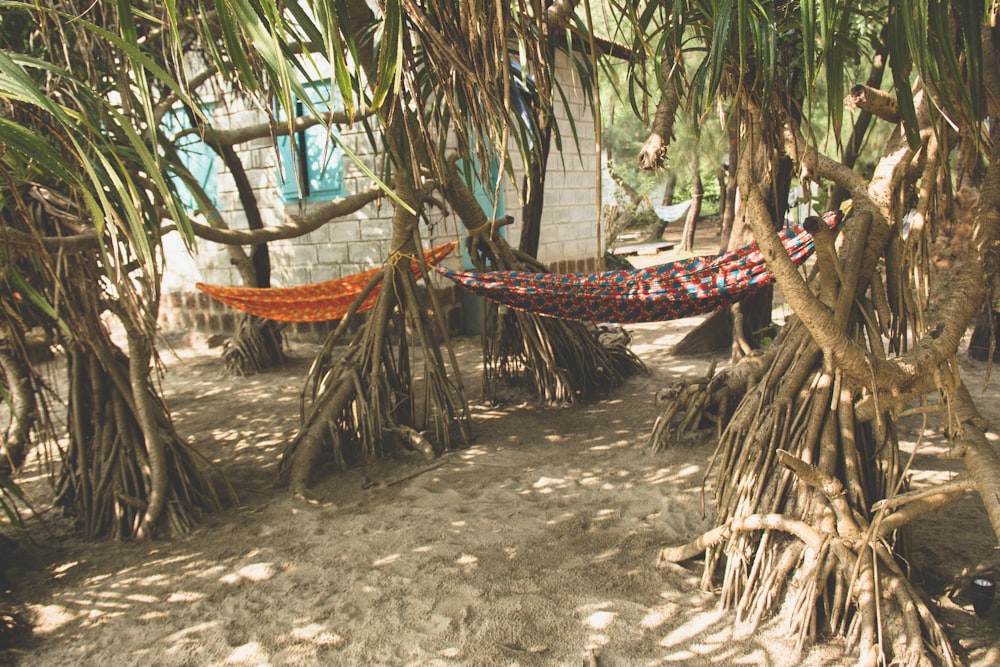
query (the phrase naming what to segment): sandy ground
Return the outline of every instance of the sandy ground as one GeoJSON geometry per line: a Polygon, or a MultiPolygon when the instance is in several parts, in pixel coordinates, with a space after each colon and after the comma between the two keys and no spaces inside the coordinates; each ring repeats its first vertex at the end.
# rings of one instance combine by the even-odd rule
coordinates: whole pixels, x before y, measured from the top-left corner
{"type": "MultiPolygon", "coordinates": [[[[633,348],[651,369],[601,400],[559,409],[514,402],[498,407],[477,402],[479,339],[458,340],[460,362],[473,404],[474,443],[433,462],[409,457],[320,479],[313,503],[294,498],[272,484],[282,448],[297,428],[299,392],[315,347],[294,345],[289,366],[248,379],[223,378],[217,352],[197,343],[163,355],[169,368],[162,387],[180,432],[228,473],[241,502],[211,517],[193,533],[173,540],[117,543],[84,541],[64,531],[56,516],[43,517],[51,532],[39,552],[42,568],[15,571],[16,597],[28,607],[36,626],[29,646],[2,654],[9,662],[25,666],[424,665],[461,666],[516,665],[792,665],[833,666],[854,664],[834,641],[796,654],[777,626],[753,632],[737,629],[711,592],[700,591],[698,562],[661,570],[654,566],[659,547],[688,541],[712,525],[703,508],[702,480],[713,448],[711,441],[651,454],[646,443],[656,416],[655,391],[679,377],[705,373],[709,359],[671,359],[668,350],[698,319],[631,327],[633,348]]],[[[983,620],[942,594],[943,586],[963,569],[988,556],[995,542],[979,501],[972,496],[914,526],[915,561],[932,603],[964,660],[975,667],[1000,664],[1000,603],[983,620]]],[[[960,465],[937,456],[948,449],[937,428],[926,428],[913,467],[914,485],[935,484],[952,476],[960,465]]],[[[963,358],[961,370],[995,424],[1000,417],[1000,371],[984,386],[985,366],[963,358]]],[[[30,490],[42,483],[30,468],[24,481],[30,490]]],[[[911,448],[921,425],[915,421],[905,437],[911,448]]]]}

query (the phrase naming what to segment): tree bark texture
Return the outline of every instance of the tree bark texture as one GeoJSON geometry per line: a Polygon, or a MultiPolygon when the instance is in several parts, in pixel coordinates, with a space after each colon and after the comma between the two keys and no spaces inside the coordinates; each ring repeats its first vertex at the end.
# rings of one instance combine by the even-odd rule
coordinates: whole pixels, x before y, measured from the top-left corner
{"type": "Polygon", "coordinates": [[[692,181],[691,192],[692,204],[686,216],[682,232],[680,250],[686,252],[692,252],[694,245],[698,218],[700,217],[704,192],[700,171],[700,157],[698,149],[692,152],[691,165],[690,164],[692,181]]]}
{"type": "MultiPolygon", "coordinates": [[[[709,419],[721,434],[712,466],[716,481],[717,527],[686,545],[665,549],[660,558],[669,561],[706,553],[703,583],[707,586],[721,573],[723,602],[744,619],[756,624],[777,608],[802,641],[817,633],[820,621],[828,632],[844,635],[866,665],[888,660],[920,665],[932,654],[948,665],[955,661],[946,637],[896,564],[896,554],[906,552],[905,525],[932,505],[941,507],[961,496],[961,489],[898,502],[907,492],[895,421],[908,402],[938,393],[940,415],[957,453],[964,457],[971,485],[980,494],[995,532],[1000,537],[1000,457],[984,435],[986,425],[959,376],[954,358],[963,333],[980,311],[1000,265],[1000,132],[990,139],[993,148],[976,217],[975,248],[950,287],[954,295],[925,321],[913,318],[908,309],[916,303],[912,269],[892,257],[898,252],[902,217],[891,192],[910,187],[906,179],[926,178],[926,170],[908,168],[918,158],[922,166],[934,162],[937,145],[928,139],[921,157],[908,148],[900,131],[893,135],[870,183],[809,147],[791,122],[786,126],[786,151],[810,177],[830,179],[849,193],[854,203],[836,238],[821,227],[813,228],[818,270],[810,283],[790,261],[774,233],[766,194],[752,177],[752,153],[743,152],[737,178],[749,221],[769,267],[795,314],[772,347],[762,356],[748,358],[731,372],[664,393],[664,411],[654,430],[654,447],[709,419]],[[910,321],[909,340],[903,345],[893,321],[910,321]]],[[[928,189],[916,189],[919,202],[935,196],[928,189]]]]}

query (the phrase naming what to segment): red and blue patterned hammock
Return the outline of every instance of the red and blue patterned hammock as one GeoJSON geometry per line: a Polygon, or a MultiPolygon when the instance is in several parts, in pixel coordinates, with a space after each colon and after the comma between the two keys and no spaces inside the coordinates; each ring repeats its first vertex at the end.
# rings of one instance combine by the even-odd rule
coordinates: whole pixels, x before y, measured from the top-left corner
{"type": "MultiPolygon", "coordinates": [[[[754,243],[716,256],[700,256],[638,270],[618,270],[598,273],[552,274],[514,271],[460,272],[436,266],[438,272],[467,289],[494,302],[532,313],[566,319],[596,322],[632,323],[664,321],[699,315],[746,298],[774,281],[758,245],[754,243]]],[[[781,241],[791,260],[798,266],[813,253],[813,237],[800,226],[780,231],[781,241]]],[[[842,215],[838,210],[824,214],[824,221],[833,228],[838,224],[842,215]]]]}

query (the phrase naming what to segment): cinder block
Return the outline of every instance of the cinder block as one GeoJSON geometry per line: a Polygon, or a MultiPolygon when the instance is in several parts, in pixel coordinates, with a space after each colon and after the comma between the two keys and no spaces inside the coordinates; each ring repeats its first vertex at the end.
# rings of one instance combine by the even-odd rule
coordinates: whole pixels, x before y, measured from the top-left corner
{"type": "Polygon", "coordinates": [[[327,240],[334,243],[347,243],[357,241],[361,239],[361,232],[360,227],[361,223],[357,220],[340,220],[325,224],[323,229],[326,233],[327,240]]]}
{"type": "Polygon", "coordinates": [[[392,236],[392,222],[389,220],[375,218],[360,222],[360,238],[365,241],[376,240],[380,241],[392,236]]]}
{"type": "Polygon", "coordinates": [[[386,259],[382,251],[381,244],[374,242],[362,243],[348,243],[348,254],[349,260],[353,263],[371,267],[379,265],[386,259]]]}
{"type": "Polygon", "coordinates": [[[334,272],[336,266],[347,262],[349,258],[347,243],[332,243],[326,242],[316,244],[318,259],[317,266],[328,272],[334,272]]]}

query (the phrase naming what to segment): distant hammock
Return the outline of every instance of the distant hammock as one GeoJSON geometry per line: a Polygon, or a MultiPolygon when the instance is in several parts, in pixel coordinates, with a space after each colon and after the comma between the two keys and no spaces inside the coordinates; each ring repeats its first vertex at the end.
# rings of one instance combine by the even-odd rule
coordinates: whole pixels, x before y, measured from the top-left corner
{"type": "MultiPolygon", "coordinates": [[[[381,268],[377,268],[334,280],[294,287],[278,288],[259,288],[233,287],[196,283],[196,287],[217,300],[236,309],[269,319],[290,322],[312,322],[342,319],[352,303],[381,268]]],[[[456,242],[449,242],[435,247],[425,252],[426,262],[432,266],[444,259],[456,246],[456,242]]],[[[360,307],[359,311],[373,307],[379,291],[376,287],[360,307]]],[[[419,266],[413,265],[414,275],[419,277],[419,266]]]]}
{"type": "MultiPolygon", "coordinates": [[[[467,289],[494,302],[530,312],[564,319],[622,323],[666,321],[705,313],[746,298],[774,280],[756,243],[738,249],[714,256],[695,257],[638,270],[620,270],[597,273],[554,274],[513,271],[462,272],[440,268],[435,270],[467,289]]],[[[783,246],[791,259],[797,266],[813,253],[813,237],[800,226],[779,232],[783,246]]],[[[828,226],[835,227],[843,216],[838,210],[823,215],[828,226]]]]}

